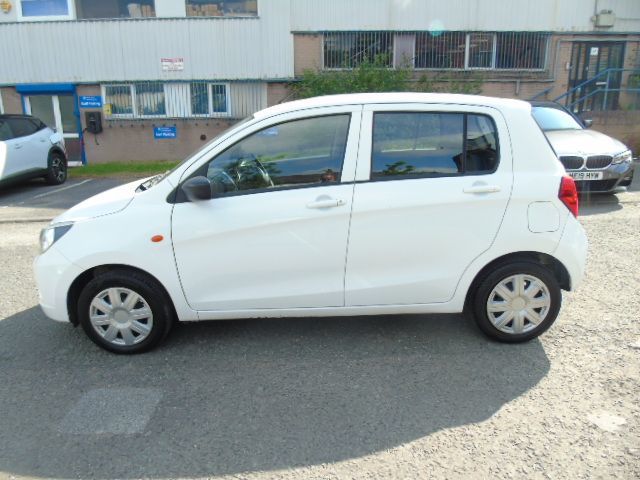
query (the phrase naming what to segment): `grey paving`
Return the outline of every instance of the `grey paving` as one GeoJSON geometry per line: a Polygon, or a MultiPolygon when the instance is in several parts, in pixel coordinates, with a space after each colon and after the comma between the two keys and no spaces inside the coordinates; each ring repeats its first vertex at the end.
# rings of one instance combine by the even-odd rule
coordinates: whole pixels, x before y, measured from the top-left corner
{"type": "Polygon", "coordinates": [[[180,325],[158,350],[131,358],[109,354],[94,346],[79,329],[47,320],[39,309],[30,265],[37,252],[37,235],[44,222],[0,224],[0,478],[250,478],[640,478],[640,349],[640,275],[640,194],[632,192],[598,199],[583,207],[583,221],[591,242],[587,276],[579,291],[566,295],[562,314],[552,329],[538,340],[521,345],[504,345],[489,341],[463,315],[416,315],[345,318],[249,320],[180,325]]]}

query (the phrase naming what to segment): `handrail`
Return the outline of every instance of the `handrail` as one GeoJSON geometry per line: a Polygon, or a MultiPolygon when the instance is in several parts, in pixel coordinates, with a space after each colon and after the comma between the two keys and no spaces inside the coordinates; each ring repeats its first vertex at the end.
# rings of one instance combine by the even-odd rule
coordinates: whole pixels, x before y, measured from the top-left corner
{"type": "MultiPolygon", "coordinates": [[[[611,73],[628,71],[638,73],[640,74],[640,69],[609,68],[602,71],[593,77],[575,86],[566,92],[552,100],[556,102],[572,94],[586,85],[592,84],[598,79],[604,76],[610,77],[611,73]]],[[[573,104],[577,103],[576,100],[573,104]]]]}

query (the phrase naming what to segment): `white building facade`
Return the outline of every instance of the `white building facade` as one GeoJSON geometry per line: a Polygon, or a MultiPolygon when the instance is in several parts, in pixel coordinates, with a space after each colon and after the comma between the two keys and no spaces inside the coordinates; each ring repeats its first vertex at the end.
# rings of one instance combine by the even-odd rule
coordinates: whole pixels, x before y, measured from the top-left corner
{"type": "MultiPolygon", "coordinates": [[[[640,0],[349,0],[35,0],[6,0],[0,3],[0,41],[9,48],[0,50],[0,109],[7,113],[32,113],[63,132],[71,160],[90,163],[114,160],[175,160],[183,157],[228,125],[262,108],[292,98],[288,86],[306,70],[355,68],[364,58],[382,57],[389,68],[408,67],[415,71],[415,76],[452,77],[479,82],[482,93],[506,97],[553,99],[599,75],[613,88],[605,100],[599,91],[577,105],[586,110],[626,108],[635,98],[626,87],[634,83],[634,69],[640,68],[640,0]]],[[[583,90],[566,95],[561,101],[569,104],[585,95],[583,90]]],[[[596,88],[595,81],[583,88],[596,88]]]]}

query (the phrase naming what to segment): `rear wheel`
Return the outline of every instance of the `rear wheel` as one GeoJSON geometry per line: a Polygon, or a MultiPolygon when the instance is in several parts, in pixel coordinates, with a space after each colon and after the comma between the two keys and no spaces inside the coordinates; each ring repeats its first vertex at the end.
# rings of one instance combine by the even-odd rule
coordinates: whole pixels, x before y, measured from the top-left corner
{"type": "Polygon", "coordinates": [[[61,153],[53,152],[49,156],[47,173],[45,177],[46,182],[51,185],[59,185],[65,182],[67,178],[67,162],[65,157],[61,153]]]}
{"type": "Polygon", "coordinates": [[[121,270],[116,270],[100,275],[89,282],[81,292],[78,303],[78,315],[80,323],[91,340],[103,348],[116,353],[139,353],[153,348],[166,336],[173,322],[172,309],[162,294],[163,289],[156,281],[138,272],[121,270]]]}
{"type": "Polygon", "coordinates": [[[537,337],[551,326],[559,314],[562,298],[558,282],[553,273],[543,266],[527,262],[518,262],[500,267],[486,275],[481,281],[475,293],[473,304],[473,311],[476,322],[482,331],[489,336],[504,342],[523,342],[537,337]]]}

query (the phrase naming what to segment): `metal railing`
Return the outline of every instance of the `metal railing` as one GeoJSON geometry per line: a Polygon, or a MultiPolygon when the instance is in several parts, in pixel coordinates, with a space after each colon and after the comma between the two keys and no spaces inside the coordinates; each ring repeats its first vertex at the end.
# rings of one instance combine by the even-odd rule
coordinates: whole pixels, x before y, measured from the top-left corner
{"type": "Polygon", "coordinates": [[[365,61],[378,61],[384,66],[389,68],[393,66],[393,56],[394,32],[381,31],[377,32],[324,32],[323,58],[325,69],[353,69],[365,61]]]}
{"type": "MultiPolygon", "coordinates": [[[[559,102],[564,99],[565,106],[576,112],[595,110],[615,110],[621,108],[640,109],[640,69],[611,68],[602,71],[593,77],[578,84],[553,100],[559,102]],[[630,94],[623,103],[619,100],[621,92],[630,94]]],[[[539,98],[539,94],[532,99],[539,98]]]]}

